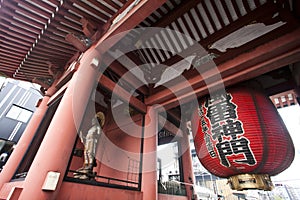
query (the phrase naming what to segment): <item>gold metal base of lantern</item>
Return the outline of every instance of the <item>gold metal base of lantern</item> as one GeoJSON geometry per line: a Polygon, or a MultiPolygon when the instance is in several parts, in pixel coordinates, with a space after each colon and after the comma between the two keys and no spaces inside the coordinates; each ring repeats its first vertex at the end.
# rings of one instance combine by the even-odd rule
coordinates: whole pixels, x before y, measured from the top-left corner
{"type": "Polygon", "coordinates": [[[231,189],[241,191],[241,190],[252,189],[256,189],[268,191],[271,191],[274,187],[268,174],[239,174],[241,175],[236,175],[228,178],[229,184],[230,182],[231,189]]]}

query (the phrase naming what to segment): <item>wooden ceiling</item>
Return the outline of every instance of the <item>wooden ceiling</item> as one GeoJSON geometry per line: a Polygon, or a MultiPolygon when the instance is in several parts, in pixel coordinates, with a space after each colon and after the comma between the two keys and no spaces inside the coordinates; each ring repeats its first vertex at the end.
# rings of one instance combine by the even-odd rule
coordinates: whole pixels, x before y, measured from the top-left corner
{"type": "MultiPolygon", "coordinates": [[[[279,68],[299,61],[300,36],[299,25],[299,6],[297,1],[281,0],[276,1],[260,0],[177,0],[160,1],[152,0],[146,5],[157,5],[159,9],[147,8],[151,14],[145,15],[136,10],[134,21],[127,23],[139,29],[132,30],[118,43],[108,51],[113,52],[121,45],[131,45],[138,48],[131,52],[127,52],[125,57],[110,64],[110,74],[109,78],[115,81],[131,69],[125,62],[133,63],[137,66],[147,65],[145,70],[141,67],[144,77],[134,74],[123,82],[122,87],[135,87],[134,84],[148,82],[140,91],[148,96],[145,100],[146,104],[164,103],[175,106],[178,98],[174,99],[174,92],[185,93],[185,86],[175,76],[164,82],[163,86],[156,85],[162,78],[161,74],[168,68],[188,57],[193,55],[194,68],[185,67],[180,73],[187,79],[198,95],[204,94],[208,87],[204,87],[205,82],[196,65],[201,65],[201,71],[208,74],[212,85],[215,75],[210,70],[209,66],[212,61],[218,66],[218,71],[224,81],[225,85],[229,85],[252,78],[279,68]],[[166,28],[153,36],[142,30],[149,27],[159,27],[166,28]],[[209,62],[203,62],[203,55],[198,55],[197,45],[203,47],[209,56],[209,62]],[[182,38],[171,34],[170,30],[179,32],[187,36],[182,38]],[[172,92],[167,87],[172,87],[172,92]]],[[[72,33],[83,36],[81,18],[90,19],[103,27],[103,34],[99,41],[115,26],[114,20],[126,11],[145,3],[143,0],[21,0],[0,0],[0,72],[11,78],[30,81],[37,77],[50,77],[47,60],[59,68],[65,68],[66,63],[79,51],[65,39],[67,34],[72,33]]],[[[126,30],[128,26],[121,26],[120,30],[126,30]]],[[[142,6],[141,9],[148,10],[142,6]]]]}
{"type": "Polygon", "coordinates": [[[48,71],[48,65],[45,61],[49,61],[58,66],[63,67],[66,63],[78,50],[65,40],[65,36],[69,33],[83,35],[80,19],[84,17],[93,19],[93,21],[100,23],[106,23],[126,4],[126,0],[120,0],[112,1],[108,0],[104,1],[90,1],[70,0],[66,1],[52,0],[0,0],[0,54],[1,58],[0,63],[0,71],[10,77],[18,79],[30,81],[35,77],[40,77],[49,76],[48,71]]]}

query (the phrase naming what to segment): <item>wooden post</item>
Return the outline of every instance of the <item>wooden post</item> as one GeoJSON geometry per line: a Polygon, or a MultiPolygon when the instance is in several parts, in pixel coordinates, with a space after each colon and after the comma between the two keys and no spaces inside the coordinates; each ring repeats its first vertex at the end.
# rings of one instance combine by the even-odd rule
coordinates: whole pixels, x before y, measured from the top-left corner
{"type": "Polygon", "coordinates": [[[81,122],[91,94],[96,83],[99,77],[98,68],[97,64],[91,64],[94,59],[100,59],[99,54],[98,56],[96,51],[92,47],[84,55],[80,62],[80,66],[78,70],[70,81],[68,86],[55,113],[33,162],[27,175],[23,185],[23,190],[20,195],[19,200],[36,199],[36,200],[51,199],[55,199],[57,195],[69,161],[77,134],[79,126],[78,126],[81,122]],[[42,190],[43,185],[49,172],[57,172],[60,177],[54,191],[42,190]]]}
{"type": "Polygon", "coordinates": [[[157,158],[157,144],[158,140],[157,135],[158,128],[157,123],[158,120],[157,113],[154,107],[148,107],[146,117],[145,115],[144,136],[143,163],[142,180],[142,184],[143,200],[150,200],[157,199],[157,179],[156,174],[157,166],[156,168],[157,158]]]}

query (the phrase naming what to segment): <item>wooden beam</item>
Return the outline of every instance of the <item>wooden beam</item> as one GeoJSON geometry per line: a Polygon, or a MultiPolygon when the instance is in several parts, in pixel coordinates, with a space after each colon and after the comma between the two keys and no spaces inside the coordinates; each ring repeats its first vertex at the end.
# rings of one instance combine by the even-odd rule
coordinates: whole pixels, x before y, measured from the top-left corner
{"type": "Polygon", "coordinates": [[[24,54],[24,58],[27,53],[27,50],[23,50],[14,48],[13,46],[9,46],[5,45],[5,46],[0,47],[3,49],[1,50],[6,50],[4,51],[9,50],[14,51],[19,53],[24,54]]]}
{"type": "Polygon", "coordinates": [[[24,54],[18,52],[6,49],[5,49],[1,47],[0,49],[0,53],[5,53],[2,55],[9,55],[7,54],[17,56],[20,58],[21,56],[21,58],[25,56],[23,55],[26,53],[22,53],[24,54]]]}
{"type": "Polygon", "coordinates": [[[110,48],[119,41],[115,40],[115,41],[108,43],[106,43],[105,47],[100,45],[110,37],[119,33],[121,33],[130,30],[134,28],[139,24],[148,16],[165,3],[168,0],[141,0],[138,4],[133,7],[126,15],[115,24],[112,26],[110,28],[100,39],[97,44],[97,45],[101,46],[101,50],[104,52],[110,48]]]}
{"type": "Polygon", "coordinates": [[[131,106],[139,111],[139,112],[146,113],[147,109],[147,106],[142,102],[138,99],[133,96],[128,92],[125,90],[120,86],[114,82],[104,75],[102,74],[99,80],[99,84],[100,84],[105,88],[111,92],[115,94],[123,101],[130,104],[130,106],[131,106]]]}
{"type": "Polygon", "coordinates": [[[143,86],[145,84],[141,81],[127,69],[118,61],[111,57],[108,57],[108,55],[105,55],[105,57],[103,60],[104,63],[110,66],[109,67],[109,68],[133,87],[133,88],[138,90],[145,95],[149,94],[148,93],[148,91],[147,87],[143,86]],[[126,72],[126,78],[123,77],[123,76],[126,72]],[[114,62],[111,62],[112,61],[114,62]]]}
{"type": "Polygon", "coordinates": [[[160,115],[158,115],[158,119],[159,125],[168,131],[177,136],[182,137],[183,135],[183,131],[179,128],[177,127],[172,123],[162,116],[160,115]]]}
{"type": "Polygon", "coordinates": [[[28,37],[24,35],[21,35],[11,30],[2,28],[0,26],[0,33],[3,35],[14,36],[12,37],[19,38],[21,40],[32,43],[36,40],[34,38],[28,37]]]}
{"type": "MultiPolygon", "coordinates": [[[[65,9],[73,11],[73,12],[78,14],[85,18],[91,19],[90,18],[94,19],[94,18],[92,15],[87,12],[85,12],[78,8],[74,6],[72,2],[67,2],[62,5],[65,9]]],[[[90,7],[90,8],[88,9],[93,10],[95,11],[89,13],[92,13],[97,16],[98,15],[94,13],[94,12],[98,11],[90,7]]],[[[94,20],[97,20],[97,22],[102,22],[101,20],[97,18],[97,19],[94,20]]],[[[77,2],[79,2],[78,0],[77,2]]],[[[83,4],[82,2],[81,4],[83,4]]],[[[99,11],[98,12],[99,14],[99,11]]]]}
{"type": "Polygon", "coordinates": [[[193,0],[191,1],[184,1],[178,6],[164,17],[160,20],[152,25],[154,27],[165,27],[170,24],[170,23],[174,21],[187,12],[192,8],[196,7],[202,0],[193,0]]]}
{"type": "Polygon", "coordinates": [[[37,14],[38,12],[39,16],[41,16],[41,15],[45,17],[43,18],[49,19],[51,17],[51,13],[46,11],[45,11],[37,6],[34,5],[22,0],[15,0],[13,1],[17,2],[19,7],[21,7],[20,4],[26,7],[26,9],[28,9],[33,13],[37,14]]]}
{"type": "Polygon", "coordinates": [[[96,6],[101,10],[102,10],[112,16],[113,14],[114,16],[114,11],[110,9],[104,5],[100,3],[96,0],[90,0],[90,2],[96,6]]]}
{"type": "Polygon", "coordinates": [[[74,6],[74,4],[76,4],[88,11],[93,14],[100,17],[101,18],[105,20],[108,20],[109,18],[108,16],[100,12],[96,9],[81,1],[73,0],[68,0],[74,3],[73,5],[74,8],[75,7],[77,6],[74,6]]]}
{"type": "MultiPolygon", "coordinates": [[[[274,70],[291,63],[298,62],[300,61],[300,48],[298,48],[298,49],[278,57],[274,57],[274,59],[268,61],[252,67],[247,70],[243,70],[231,76],[224,78],[221,80],[195,89],[193,93],[193,95],[197,96],[197,97],[205,95],[209,93],[208,88],[220,88],[224,85],[225,87],[233,85],[243,81],[249,80],[269,71],[274,70]]],[[[192,97],[188,95],[192,94],[185,93],[184,96],[180,96],[179,98],[169,100],[164,102],[162,105],[164,105],[166,109],[172,108],[178,106],[178,99],[181,99],[181,103],[186,103],[190,101],[192,97]]]]}
{"type": "Polygon", "coordinates": [[[56,21],[52,21],[51,24],[53,26],[58,30],[65,32],[66,34],[69,33],[74,33],[79,35],[83,34],[80,28],[80,30],[79,30],[74,27],[68,26],[65,25],[61,23],[56,21]]]}
{"type": "Polygon", "coordinates": [[[25,68],[28,68],[32,70],[32,69],[36,70],[36,72],[40,71],[47,72],[49,75],[48,69],[48,65],[46,65],[46,62],[44,66],[38,65],[35,63],[30,63],[26,61],[27,62],[23,62],[25,63],[23,64],[25,68]]]}
{"type": "Polygon", "coordinates": [[[0,48],[0,55],[3,59],[3,57],[7,57],[11,59],[13,59],[20,60],[20,56],[12,55],[14,54],[9,54],[6,52],[3,53],[3,51],[2,53],[0,48]]]}
{"type": "Polygon", "coordinates": [[[44,25],[39,22],[37,22],[29,18],[25,17],[22,15],[17,13],[13,10],[9,8],[5,8],[7,9],[3,9],[0,11],[8,15],[13,17],[17,20],[21,20],[32,26],[39,27],[37,28],[43,29],[44,25]]]}
{"type": "MultiPolygon", "coordinates": [[[[195,0],[191,1],[185,1],[181,2],[181,4],[174,9],[167,12],[169,13],[163,17],[158,21],[152,24],[151,26],[154,27],[163,27],[163,28],[169,25],[177,19],[186,13],[190,14],[189,13],[191,12],[187,12],[192,8],[196,7],[202,0],[195,0]]],[[[140,40],[142,41],[149,38],[150,37],[149,34],[145,33],[139,38],[135,41],[140,40]]],[[[199,12],[198,14],[200,19],[201,19],[201,16],[199,12]]],[[[196,12],[199,9],[195,9],[196,12]]],[[[206,26],[202,26],[205,28],[206,28],[206,26]]],[[[192,16],[191,19],[193,19],[192,16]]],[[[201,38],[201,33],[200,36],[201,38]]],[[[195,27],[197,27],[196,25],[195,27]]]]}
{"type": "Polygon", "coordinates": [[[41,24],[45,24],[47,23],[47,19],[42,17],[35,13],[29,11],[19,6],[13,2],[11,1],[4,1],[3,4],[4,5],[10,8],[15,11],[13,14],[13,16],[15,12],[16,14],[16,11],[19,11],[26,15],[27,18],[31,18],[35,19],[36,22],[40,22],[41,24]]]}
{"type": "Polygon", "coordinates": [[[2,21],[0,21],[0,25],[5,26],[3,27],[7,27],[6,28],[21,34],[26,36],[30,36],[32,38],[36,38],[38,34],[35,34],[21,27],[16,26],[12,24],[2,21]]]}
{"type": "Polygon", "coordinates": [[[1,72],[6,72],[13,73],[15,70],[15,68],[2,66],[0,63],[1,67],[0,73],[1,72]]]}
{"type": "Polygon", "coordinates": [[[59,46],[54,43],[52,43],[46,40],[43,40],[39,42],[38,45],[46,49],[48,49],[52,51],[64,53],[62,54],[68,54],[72,55],[77,52],[75,51],[70,50],[70,48],[67,49],[67,48],[59,46]]]}
{"type": "Polygon", "coordinates": [[[38,77],[50,77],[49,73],[47,71],[45,72],[38,72],[34,69],[30,70],[24,69],[26,68],[22,68],[21,67],[20,72],[31,76],[38,77]]]}
{"type": "Polygon", "coordinates": [[[2,72],[4,70],[8,71],[15,72],[19,65],[20,64],[15,64],[1,60],[0,63],[0,72],[2,72]]]}
{"type": "Polygon", "coordinates": [[[110,0],[104,0],[105,4],[106,3],[115,9],[118,10],[120,9],[120,6],[114,2],[110,0]]]}
{"type": "Polygon", "coordinates": [[[70,26],[71,27],[72,27],[77,30],[82,30],[82,26],[81,25],[70,20],[69,20],[63,16],[56,15],[54,19],[55,22],[56,20],[56,22],[61,24],[64,23],[70,26]]]}
{"type": "MultiPolygon", "coordinates": [[[[294,30],[299,27],[299,24],[294,21],[295,20],[290,20],[289,22],[282,26],[274,30],[270,33],[268,33],[244,45],[240,46],[242,47],[229,49],[227,51],[217,58],[213,60],[217,65],[232,59],[240,55],[241,52],[246,52],[252,49],[256,48],[256,47],[281,36],[285,34],[294,30]]],[[[211,40],[213,41],[217,38],[221,37],[222,34],[230,33],[231,28],[243,27],[243,21],[237,21],[232,24],[217,32],[212,35],[207,39],[200,41],[200,46],[208,45],[211,40]]],[[[193,46],[181,53],[181,56],[176,55],[171,58],[163,63],[163,65],[171,66],[173,64],[180,61],[183,57],[188,56],[198,51],[199,44],[195,45],[197,46],[193,46]]],[[[190,70],[183,73],[182,75],[187,79],[195,75],[197,72],[190,70]]],[[[266,16],[261,16],[260,19],[261,20],[267,19],[269,15],[275,11],[276,7],[271,3],[272,9],[273,11],[268,10],[269,14],[265,12],[266,16]]],[[[254,16],[252,12],[250,15],[247,15],[242,18],[245,21],[252,20],[254,16]]],[[[172,85],[177,84],[178,80],[174,79],[164,85],[172,85]]],[[[156,93],[160,91],[164,90],[164,87],[156,87],[153,92],[156,93]]],[[[263,14],[263,9],[267,9],[265,4],[260,10],[259,8],[259,13],[263,14]]],[[[202,72],[206,68],[210,68],[209,67],[201,66],[202,72]]]]}
{"type": "Polygon", "coordinates": [[[38,0],[31,0],[31,2],[35,2],[33,3],[37,4],[43,8],[49,10],[51,13],[55,12],[56,7],[51,6],[48,4],[42,1],[38,0]]]}
{"type": "Polygon", "coordinates": [[[157,93],[145,99],[146,105],[150,105],[159,104],[168,108],[175,107],[179,100],[183,99],[187,99],[196,94],[198,95],[203,95],[208,92],[208,87],[216,87],[221,84],[229,85],[246,80],[283,66],[300,60],[299,54],[300,42],[300,27],[297,30],[282,36],[272,41],[258,47],[252,51],[241,54],[235,58],[219,65],[217,69],[211,69],[201,74],[195,76],[184,83],[179,83],[157,93]],[[210,80],[210,84],[207,86],[204,81],[210,80]],[[193,91],[186,89],[193,87],[193,91]],[[174,97],[174,93],[181,95],[174,97]],[[218,80],[221,75],[222,79],[218,80]],[[226,77],[222,76],[226,73],[226,77]],[[227,72],[231,71],[231,73],[227,72]]]}
{"type": "MultiPolygon", "coordinates": [[[[102,52],[105,52],[118,42],[121,38],[116,39],[112,40],[114,41],[104,42],[109,38],[116,34],[124,32],[134,28],[140,23],[148,16],[161,6],[167,1],[165,0],[154,0],[150,1],[146,0],[141,0],[138,4],[133,7],[126,15],[115,24],[111,26],[109,30],[100,38],[96,45],[96,49],[102,52]]],[[[117,90],[121,98],[126,100],[128,96],[132,96],[128,92],[107,78],[102,75],[100,81],[102,85],[111,91],[113,91],[115,85],[117,90]],[[105,81],[105,83],[102,82],[105,81]]],[[[146,107],[144,103],[134,97],[133,96],[131,102],[133,102],[132,106],[141,112],[146,113],[146,107]]]]}
{"type": "Polygon", "coordinates": [[[4,34],[0,35],[7,40],[14,43],[20,44],[31,47],[32,45],[33,44],[27,41],[22,40],[21,38],[17,38],[11,35],[4,34]]]}
{"type": "Polygon", "coordinates": [[[42,30],[33,26],[31,26],[27,24],[14,19],[9,17],[6,15],[2,15],[1,17],[0,15],[0,19],[3,19],[9,23],[12,24],[16,25],[16,26],[26,30],[33,33],[38,34],[40,34],[41,31],[42,30]]]}
{"type": "Polygon", "coordinates": [[[59,56],[57,57],[66,56],[73,56],[74,53],[72,52],[67,52],[59,51],[54,48],[55,49],[51,48],[51,50],[48,45],[47,45],[43,46],[42,45],[38,45],[32,50],[35,51],[39,51],[37,52],[41,54],[43,53],[48,56],[50,57],[51,55],[52,57],[59,56]],[[45,46],[46,46],[48,47],[46,48],[45,46]]]}
{"type": "Polygon", "coordinates": [[[58,42],[58,41],[52,38],[48,38],[50,37],[43,35],[45,36],[42,41],[47,44],[51,44],[56,46],[59,47],[70,50],[73,50],[73,53],[77,52],[78,50],[73,47],[75,46],[73,46],[69,43],[66,41],[62,42],[58,42]]]}
{"type": "MultiPolygon", "coordinates": [[[[255,12],[252,12],[244,16],[243,16],[238,20],[231,23],[225,27],[214,33],[210,35],[209,34],[208,30],[205,25],[204,27],[205,31],[209,36],[207,38],[200,40],[199,44],[197,44],[189,48],[183,52],[178,55],[173,56],[167,60],[162,63],[163,66],[171,66],[176,63],[183,59],[183,58],[191,55],[198,52],[199,50],[199,45],[205,49],[208,49],[209,46],[220,39],[241,28],[249,24],[255,20],[262,22],[267,18],[271,18],[271,16],[277,12],[278,12],[278,8],[275,4],[271,2],[268,2],[256,9],[255,12]]],[[[199,18],[201,21],[201,15],[198,11],[199,18]]],[[[201,23],[205,24],[204,21],[201,23]]],[[[196,11],[199,9],[195,9],[196,11]]],[[[201,37],[201,33],[199,36],[201,37]]]]}
{"type": "Polygon", "coordinates": [[[20,44],[18,44],[13,41],[11,42],[7,40],[3,40],[2,43],[3,45],[4,43],[6,47],[7,46],[13,47],[17,49],[26,50],[28,50],[32,47],[30,46],[26,46],[22,44],[18,43],[20,44]]]}
{"type": "Polygon", "coordinates": [[[4,57],[0,59],[2,60],[0,61],[5,61],[15,63],[19,63],[17,64],[21,63],[22,59],[17,60],[17,59],[10,58],[6,57],[4,57]]]}

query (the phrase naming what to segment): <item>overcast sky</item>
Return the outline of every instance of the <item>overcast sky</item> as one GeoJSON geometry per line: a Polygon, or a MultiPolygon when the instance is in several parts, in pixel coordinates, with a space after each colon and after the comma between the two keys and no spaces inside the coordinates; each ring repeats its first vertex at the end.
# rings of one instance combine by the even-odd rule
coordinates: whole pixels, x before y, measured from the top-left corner
{"type": "Polygon", "coordinates": [[[283,172],[278,175],[274,177],[272,177],[273,183],[281,183],[289,185],[295,187],[300,188],[300,135],[300,106],[298,105],[294,105],[296,106],[292,106],[284,108],[278,109],[279,112],[286,125],[293,140],[293,141],[295,148],[295,157],[293,162],[291,166],[283,172]]]}

